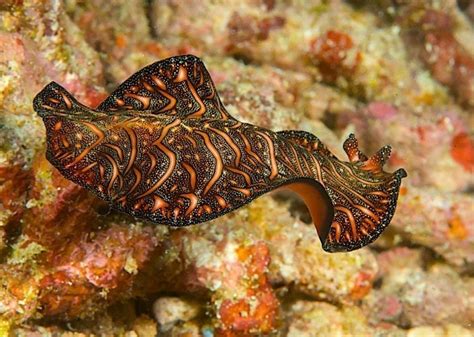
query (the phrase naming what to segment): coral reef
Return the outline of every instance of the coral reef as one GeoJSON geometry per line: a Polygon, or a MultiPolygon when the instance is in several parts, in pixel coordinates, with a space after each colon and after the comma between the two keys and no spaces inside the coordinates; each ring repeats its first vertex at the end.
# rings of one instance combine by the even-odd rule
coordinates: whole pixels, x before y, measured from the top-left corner
{"type": "Polygon", "coordinates": [[[421,46],[421,48],[415,49],[418,57],[430,71],[435,79],[450,88],[461,103],[472,108],[474,104],[474,58],[455,37],[454,26],[457,22],[454,13],[454,8],[447,8],[443,10],[422,6],[413,5],[402,9],[400,15],[405,22],[403,24],[406,28],[407,40],[413,40],[409,43],[414,46],[421,46]],[[420,29],[412,29],[417,26],[420,29]]]}
{"type": "Polygon", "coordinates": [[[473,194],[474,142],[472,133],[474,34],[472,5],[469,1],[263,1],[74,1],[6,0],[0,3],[0,335],[57,336],[338,336],[473,336],[474,298],[474,198],[473,194]],[[33,96],[54,79],[89,106],[97,106],[111,89],[140,67],[165,57],[192,52],[204,59],[230,113],[243,120],[276,130],[301,129],[316,133],[335,154],[342,157],[340,145],[350,132],[356,132],[362,147],[371,153],[387,143],[396,149],[390,160],[391,168],[404,166],[410,174],[402,190],[397,212],[386,233],[369,247],[346,254],[327,254],[322,249],[303,203],[292,194],[282,193],[262,197],[252,204],[215,221],[179,230],[141,222],[122,214],[108,212],[96,198],[65,179],[45,160],[45,129],[31,107],[33,96]]]}

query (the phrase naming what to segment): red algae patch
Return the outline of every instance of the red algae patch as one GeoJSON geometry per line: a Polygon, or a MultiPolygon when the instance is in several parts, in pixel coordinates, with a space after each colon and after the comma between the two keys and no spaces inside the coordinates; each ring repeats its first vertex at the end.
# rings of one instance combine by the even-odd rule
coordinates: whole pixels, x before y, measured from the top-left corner
{"type": "Polygon", "coordinates": [[[361,60],[361,53],[354,48],[354,44],[352,38],[347,34],[343,32],[333,30],[329,30],[324,34],[315,38],[310,45],[310,51],[312,60],[318,67],[326,81],[334,82],[338,76],[349,76],[353,74],[361,60]]]}
{"type": "Polygon", "coordinates": [[[466,132],[462,132],[455,135],[452,140],[451,147],[451,154],[454,160],[464,167],[465,170],[470,171],[474,171],[474,141],[466,132]]]}
{"type": "Polygon", "coordinates": [[[237,300],[225,300],[219,308],[219,315],[223,325],[218,329],[217,336],[238,336],[249,335],[253,332],[265,333],[269,333],[273,331],[275,327],[279,305],[265,272],[270,260],[268,247],[262,242],[255,245],[240,247],[236,252],[239,259],[244,265],[246,270],[245,274],[249,279],[241,281],[249,283],[246,287],[247,289],[247,297],[237,300]]]}
{"type": "Polygon", "coordinates": [[[397,109],[392,105],[384,102],[373,102],[369,104],[367,108],[370,114],[374,117],[380,119],[384,119],[389,120],[393,118],[397,113],[397,109]]]}
{"type": "Polygon", "coordinates": [[[360,272],[355,281],[355,282],[354,286],[351,291],[351,295],[352,299],[356,300],[361,299],[367,295],[370,291],[372,288],[372,284],[374,280],[374,276],[375,275],[364,272],[360,272]]]}
{"type": "Polygon", "coordinates": [[[468,229],[462,218],[459,215],[455,214],[454,215],[449,221],[448,224],[448,236],[453,239],[461,240],[465,240],[469,235],[468,229]]]}

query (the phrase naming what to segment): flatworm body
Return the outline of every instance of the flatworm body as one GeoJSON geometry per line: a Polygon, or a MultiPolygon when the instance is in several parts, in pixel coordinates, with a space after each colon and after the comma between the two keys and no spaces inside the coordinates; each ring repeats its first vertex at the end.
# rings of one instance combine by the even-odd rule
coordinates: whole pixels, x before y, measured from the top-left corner
{"type": "Polygon", "coordinates": [[[210,220],[241,207],[263,194],[281,187],[288,188],[300,194],[309,209],[324,249],[328,251],[350,251],[361,247],[375,240],[389,223],[394,213],[401,180],[406,174],[402,168],[391,174],[383,171],[382,166],[390,154],[390,147],[384,147],[370,158],[359,152],[356,138],[352,135],[343,143],[350,162],[339,161],[313,134],[302,131],[287,131],[275,132],[236,120],[227,112],[203,63],[195,55],[173,57],[147,66],[129,78],[94,110],[79,103],[62,87],[52,81],[34,98],[34,108],[43,119],[47,132],[47,158],[65,177],[93,192],[116,209],[153,222],[175,226],[185,226],[210,220]]]}

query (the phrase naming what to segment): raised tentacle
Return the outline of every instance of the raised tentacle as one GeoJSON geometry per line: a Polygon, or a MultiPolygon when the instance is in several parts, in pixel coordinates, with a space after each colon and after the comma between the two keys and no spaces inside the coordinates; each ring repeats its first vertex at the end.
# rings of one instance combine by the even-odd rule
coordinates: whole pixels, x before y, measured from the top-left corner
{"type": "Polygon", "coordinates": [[[358,142],[354,134],[351,133],[345,141],[343,145],[344,150],[348,156],[350,162],[363,161],[365,161],[369,158],[364,154],[362,153],[358,147],[358,142]]]}

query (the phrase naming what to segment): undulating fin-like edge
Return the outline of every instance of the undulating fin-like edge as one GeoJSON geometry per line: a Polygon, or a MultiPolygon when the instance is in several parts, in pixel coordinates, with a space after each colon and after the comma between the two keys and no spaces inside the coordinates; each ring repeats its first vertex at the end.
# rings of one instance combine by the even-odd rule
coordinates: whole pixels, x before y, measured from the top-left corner
{"type": "Polygon", "coordinates": [[[340,251],[353,250],[365,246],[377,239],[390,222],[395,212],[401,181],[407,175],[404,169],[399,169],[393,173],[383,172],[383,166],[390,154],[390,147],[386,146],[369,158],[360,151],[355,137],[352,133],[344,143],[344,148],[350,162],[333,159],[327,161],[327,165],[322,165],[324,183],[333,203],[334,211],[335,211],[328,237],[323,241],[323,248],[327,251],[340,251]]]}
{"type": "Polygon", "coordinates": [[[187,55],[169,58],[146,67],[130,77],[94,110],[80,104],[64,88],[53,82],[44,88],[34,99],[33,106],[45,123],[47,135],[47,158],[65,177],[91,191],[109,203],[112,208],[157,223],[173,226],[185,226],[211,220],[245,205],[259,196],[278,188],[288,188],[301,195],[308,207],[324,249],[331,252],[357,249],[375,240],[389,223],[394,213],[401,180],[407,174],[401,169],[393,173],[385,173],[382,167],[390,153],[390,147],[385,147],[369,158],[360,151],[355,137],[351,135],[343,145],[350,162],[339,161],[316,136],[304,131],[285,131],[275,132],[236,120],[224,109],[205,65],[195,56],[187,55]]]}
{"type": "Polygon", "coordinates": [[[53,112],[57,114],[63,113],[68,114],[76,114],[80,115],[89,113],[90,109],[80,103],[64,88],[55,82],[51,82],[34,98],[33,103],[34,110],[35,110],[41,118],[47,116],[53,112]]]}
{"type": "Polygon", "coordinates": [[[209,73],[200,59],[191,55],[185,55],[168,59],[149,65],[133,75],[125,81],[107,98],[98,106],[97,110],[110,112],[123,111],[137,111],[154,114],[165,114],[171,116],[198,118],[210,118],[227,119],[231,118],[221,102],[209,73]]]}

